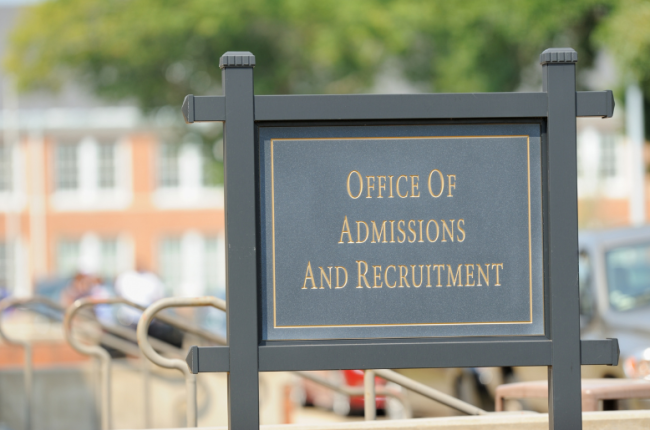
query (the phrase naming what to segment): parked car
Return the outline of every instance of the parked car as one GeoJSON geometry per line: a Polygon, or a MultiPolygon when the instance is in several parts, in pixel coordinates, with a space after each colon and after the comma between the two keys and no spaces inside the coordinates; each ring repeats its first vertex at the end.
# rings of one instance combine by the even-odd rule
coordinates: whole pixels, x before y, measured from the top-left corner
{"type": "MultiPolygon", "coordinates": [[[[579,284],[581,340],[615,338],[619,341],[620,357],[618,366],[582,366],[582,378],[613,378],[624,377],[650,380],[650,226],[593,231],[581,231],[579,237],[579,284]]],[[[546,378],[546,368],[514,368],[513,379],[503,382],[540,380],[546,378]]],[[[545,401],[527,401],[526,407],[541,411],[546,411],[545,401]]],[[[620,406],[614,401],[605,401],[603,409],[616,409],[620,406]]],[[[628,407],[648,407],[641,402],[630,401],[628,407]]]]}
{"type": "MultiPolygon", "coordinates": [[[[580,267],[580,306],[581,338],[586,339],[618,338],[620,351],[620,361],[623,365],[618,368],[601,369],[602,376],[622,376],[621,367],[626,377],[650,379],[650,226],[581,233],[579,261],[580,267]]],[[[582,369],[589,374],[589,368],[582,369]]]]}
{"type": "MultiPolygon", "coordinates": [[[[595,339],[618,338],[621,357],[618,366],[582,366],[582,378],[611,378],[626,377],[650,380],[650,226],[591,231],[581,231],[579,235],[579,283],[581,339],[595,339]]],[[[511,382],[547,379],[547,370],[543,367],[516,367],[512,368],[496,368],[464,369],[457,381],[456,395],[462,399],[486,408],[493,404],[493,396],[498,385],[511,382]]],[[[527,400],[523,408],[546,411],[546,400],[527,400]]],[[[604,404],[605,409],[617,408],[615,402],[609,401],[604,404]]]]}

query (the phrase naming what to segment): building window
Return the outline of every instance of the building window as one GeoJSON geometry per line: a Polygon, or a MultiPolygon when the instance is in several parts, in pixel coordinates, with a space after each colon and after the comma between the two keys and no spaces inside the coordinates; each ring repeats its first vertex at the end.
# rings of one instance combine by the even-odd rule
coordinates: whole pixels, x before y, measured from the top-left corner
{"type": "Polygon", "coordinates": [[[0,144],[0,191],[7,191],[11,190],[12,186],[12,166],[10,152],[8,146],[4,144],[0,144]]]}
{"type": "Polygon", "coordinates": [[[105,279],[114,279],[119,275],[118,248],[118,238],[103,238],[100,243],[100,276],[105,279]]]}
{"type": "Polygon", "coordinates": [[[223,163],[217,159],[211,151],[204,149],[202,152],[202,185],[205,187],[214,187],[223,183],[223,163]]]}
{"type": "Polygon", "coordinates": [[[179,157],[179,149],[178,145],[167,143],[161,143],[159,146],[158,161],[158,186],[164,188],[174,188],[180,186],[179,157]]]}
{"type": "Polygon", "coordinates": [[[222,282],[223,276],[221,272],[224,268],[222,263],[220,260],[224,251],[219,249],[221,242],[218,237],[205,237],[205,251],[204,262],[205,266],[204,270],[205,276],[205,292],[212,295],[217,295],[223,288],[222,282]]]}
{"type": "Polygon", "coordinates": [[[80,245],[80,240],[60,239],[57,244],[56,254],[57,270],[57,274],[62,277],[73,276],[79,269],[80,245]]]}
{"type": "Polygon", "coordinates": [[[600,169],[601,177],[608,178],[616,176],[616,141],[614,135],[603,135],[601,140],[600,169]]]}
{"type": "Polygon", "coordinates": [[[78,145],[74,144],[57,144],[56,149],[55,160],[56,190],[73,190],[77,189],[79,185],[78,182],[79,171],[78,160],[78,145]]]}
{"type": "Polygon", "coordinates": [[[0,244],[0,289],[4,289],[8,290],[11,283],[12,273],[12,266],[11,251],[10,247],[6,241],[2,241],[0,244]]]}
{"type": "Polygon", "coordinates": [[[181,282],[182,276],[181,241],[181,237],[170,237],[161,239],[159,251],[159,259],[158,264],[160,275],[165,285],[166,295],[173,295],[178,288],[181,282]]]}
{"type": "Polygon", "coordinates": [[[116,182],[115,174],[116,170],[116,155],[115,157],[116,149],[116,145],[113,143],[100,143],[98,149],[98,165],[99,169],[98,176],[99,188],[104,189],[108,189],[115,188],[116,182]]]}

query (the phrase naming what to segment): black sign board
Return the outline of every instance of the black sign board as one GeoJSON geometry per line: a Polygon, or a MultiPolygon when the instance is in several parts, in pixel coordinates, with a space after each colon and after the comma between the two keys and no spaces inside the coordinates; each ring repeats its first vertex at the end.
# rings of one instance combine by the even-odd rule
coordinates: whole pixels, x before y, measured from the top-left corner
{"type": "Polygon", "coordinates": [[[262,240],[262,338],[267,340],[499,335],[544,335],[541,149],[540,123],[516,124],[496,124],[309,127],[263,127],[259,131],[261,176],[262,240]]]}
{"type": "Polygon", "coordinates": [[[580,341],[579,316],[577,221],[576,116],[612,117],[614,105],[611,91],[577,93],[575,83],[576,52],[568,47],[542,52],[543,88],[542,92],[392,95],[254,96],[253,87],[254,56],[248,52],[228,52],[221,57],[224,96],[186,97],[182,110],[186,121],[223,121],[227,258],[228,347],[193,347],[187,360],[193,372],[229,371],[229,426],[235,430],[259,428],[259,371],[508,366],[547,366],[549,370],[549,418],[552,429],[581,429],[580,365],[618,363],[617,340],[580,341]]]}

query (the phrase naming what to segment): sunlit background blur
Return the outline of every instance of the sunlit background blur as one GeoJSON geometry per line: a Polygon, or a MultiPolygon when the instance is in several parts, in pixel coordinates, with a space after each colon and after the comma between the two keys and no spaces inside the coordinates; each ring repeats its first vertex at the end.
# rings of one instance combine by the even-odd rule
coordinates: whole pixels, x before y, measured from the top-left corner
{"type": "MultiPolygon", "coordinates": [[[[127,295],[127,274],[153,274],[157,280],[151,294],[139,298],[144,306],[163,296],[189,297],[211,295],[225,299],[225,270],[222,129],[220,123],[185,125],[179,109],[185,94],[221,94],[218,58],[227,50],[249,50],[256,55],[256,94],[541,91],[541,69],[537,58],[544,48],[570,46],[578,51],[578,90],[615,90],[616,108],[613,119],[578,119],[578,170],[579,226],[584,231],[645,225],[649,213],[646,130],[650,108],[650,0],[409,1],[191,0],[180,2],[157,0],[106,1],[100,0],[0,1],[0,297],[43,295],[66,306],[78,297],[127,295]]],[[[64,342],[60,318],[52,320],[38,313],[11,310],[4,315],[5,332],[33,342],[36,373],[34,424],[49,422],[47,428],[92,428],[98,424],[91,359],[75,352],[64,342]]],[[[355,419],[339,402],[337,414],[327,412],[338,400],[306,400],[306,389],[289,374],[262,375],[262,421],[268,423],[355,419]],[[301,408],[306,401],[323,408],[301,408]]],[[[117,428],[141,428],[145,425],[137,359],[114,351],[114,423],[117,428]]],[[[23,429],[22,353],[19,347],[2,343],[0,347],[0,429],[23,429]]],[[[173,372],[154,370],[151,427],[183,426],[183,377],[173,372]]],[[[199,377],[199,426],[226,424],[225,375],[199,377]]],[[[462,396],[467,372],[455,369],[408,374],[454,395],[462,396]]],[[[205,310],[175,312],[192,323],[225,337],[225,319],[222,311],[205,310]]],[[[451,415],[453,411],[413,396],[414,416],[451,415]]],[[[472,373],[487,387],[509,379],[510,373],[472,373]]],[[[128,326],[118,308],[104,312],[107,321],[128,326]]],[[[182,350],[199,341],[187,335],[182,341],[182,350]]]]}

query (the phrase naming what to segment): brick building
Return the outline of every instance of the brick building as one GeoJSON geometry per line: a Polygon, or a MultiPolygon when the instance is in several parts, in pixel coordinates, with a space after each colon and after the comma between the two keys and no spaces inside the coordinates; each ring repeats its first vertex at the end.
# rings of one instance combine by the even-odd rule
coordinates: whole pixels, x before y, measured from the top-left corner
{"type": "MultiPolygon", "coordinates": [[[[223,294],[225,278],[223,235],[223,190],[209,173],[211,165],[218,163],[212,152],[194,142],[191,135],[178,139],[171,129],[180,119],[180,112],[164,109],[152,118],[142,116],[138,109],[128,105],[116,106],[107,105],[74,86],[67,86],[58,94],[39,94],[15,95],[6,76],[0,73],[2,81],[0,123],[0,288],[20,294],[30,294],[38,280],[72,276],[78,270],[99,274],[109,282],[126,269],[138,267],[149,269],[161,275],[169,295],[223,294]]],[[[17,12],[16,8],[0,7],[0,58],[17,12]]]]}

